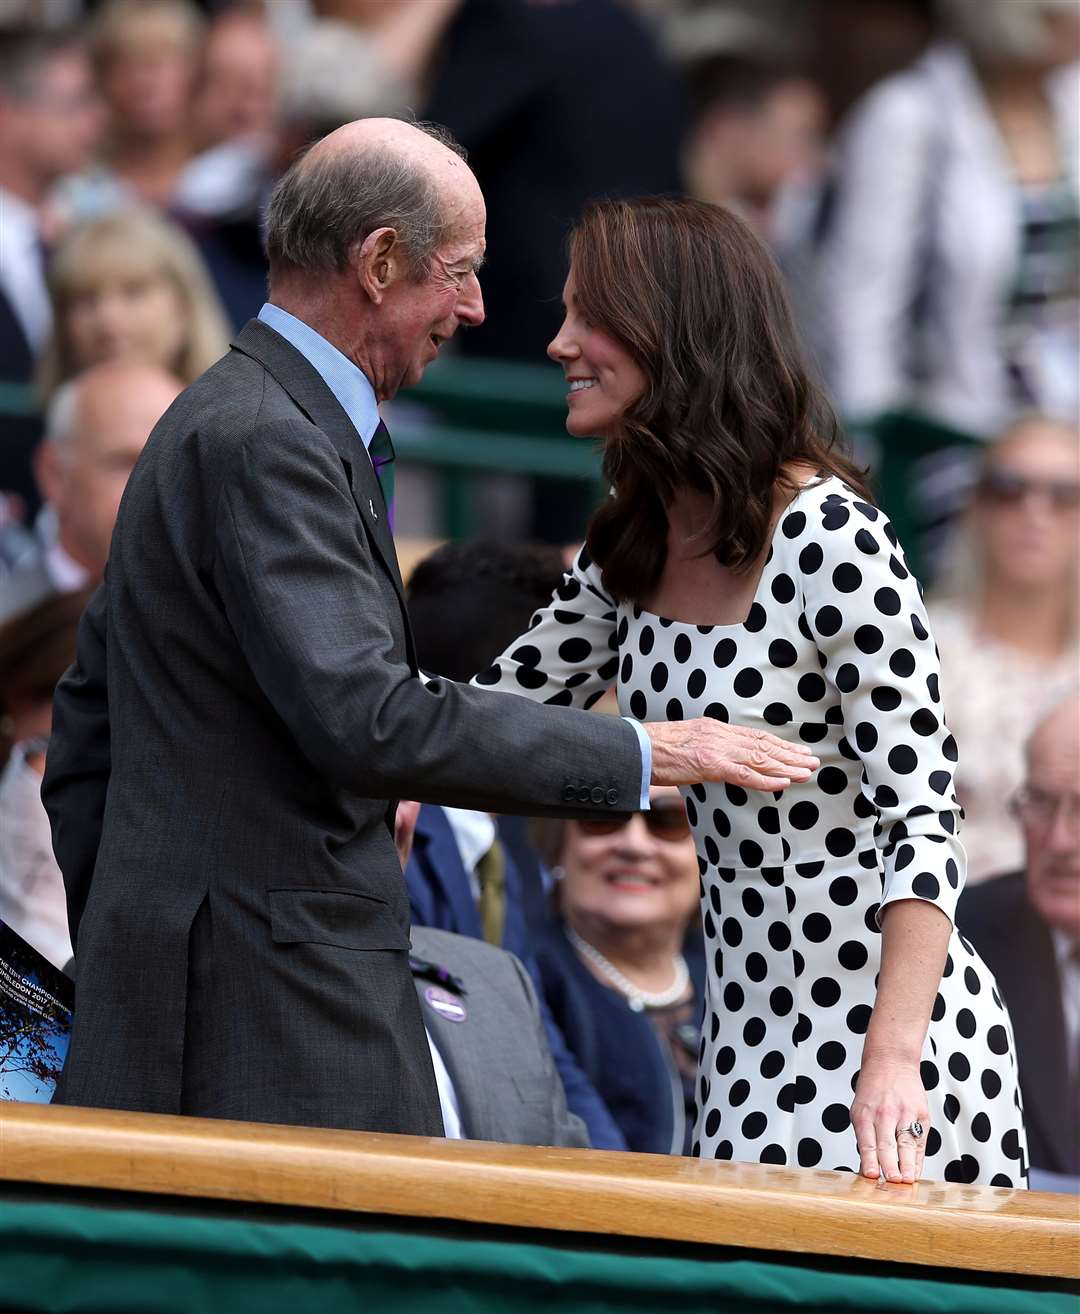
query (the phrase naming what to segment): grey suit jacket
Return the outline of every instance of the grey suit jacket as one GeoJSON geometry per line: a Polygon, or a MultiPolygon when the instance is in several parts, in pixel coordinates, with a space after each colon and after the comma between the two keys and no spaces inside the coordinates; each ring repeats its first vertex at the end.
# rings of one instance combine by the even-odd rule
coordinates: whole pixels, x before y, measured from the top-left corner
{"type": "Polygon", "coordinates": [[[625,723],[418,676],[394,549],[373,467],[342,407],[307,360],[264,323],[252,321],[227,356],[180,395],[156,427],[129,481],[117,520],[107,577],[80,626],[77,662],[58,687],[43,795],[65,884],[78,969],[75,1021],[60,1095],[73,1104],[438,1135],[441,1123],[431,1063],[408,963],[408,900],[390,829],[398,796],[504,812],[608,811],[637,806],[641,757],[634,730],[625,723]]]}
{"type": "Polygon", "coordinates": [[[466,1138],[516,1144],[589,1147],[585,1123],[568,1111],[565,1094],[550,1051],[533,985],[524,967],[514,955],[481,941],[431,928],[412,927],[411,935],[414,955],[448,970],[462,985],[463,993],[414,973],[414,982],[428,1032],[437,1046],[453,1082],[466,1138]]]}

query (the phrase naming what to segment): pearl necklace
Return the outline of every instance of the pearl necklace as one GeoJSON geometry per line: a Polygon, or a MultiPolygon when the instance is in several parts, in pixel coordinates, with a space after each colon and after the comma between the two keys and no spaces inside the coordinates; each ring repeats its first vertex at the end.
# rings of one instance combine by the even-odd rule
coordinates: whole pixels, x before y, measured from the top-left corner
{"type": "Polygon", "coordinates": [[[686,992],[690,979],[689,972],[685,959],[681,953],[674,954],[675,977],[671,986],[662,991],[648,992],[635,985],[592,945],[586,941],[570,926],[566,925],[565,930],[568,939],[577,952],[595,966],[598,971],[627,998],[631,1011],[640,1012],[647,1008],[661,1008],[677,1002],[686,992]]]}

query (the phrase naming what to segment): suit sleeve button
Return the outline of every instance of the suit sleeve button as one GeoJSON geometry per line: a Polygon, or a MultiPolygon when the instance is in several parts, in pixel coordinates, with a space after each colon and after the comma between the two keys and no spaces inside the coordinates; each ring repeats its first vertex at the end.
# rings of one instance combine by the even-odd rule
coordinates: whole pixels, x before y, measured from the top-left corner
{"type": "Polygon", "coordinates": [[[582,803],[587,803],[590,801],[591,793],[588,787],[582,786],[577,792],[577,800],[582,803]]]}
{"type": "Polygon", "coordinates": [[[601,805],[605,800],[605,791],[600,787],[594,787],[591,792],[591,800],[594,804],[601,805]]]}
{"type": "Polygon", "coordinates": [[[607,791],[606,798],[606,803],[611,806],[615,806],[618,802],[618,791],[613,788],[607,791]]]}
{"type": "Polygon", "coordinates": [[[562,798],[564,802],[570,803],[575,801],[577,796],[574,786],[567,784],[562,791],[562,798]]]}

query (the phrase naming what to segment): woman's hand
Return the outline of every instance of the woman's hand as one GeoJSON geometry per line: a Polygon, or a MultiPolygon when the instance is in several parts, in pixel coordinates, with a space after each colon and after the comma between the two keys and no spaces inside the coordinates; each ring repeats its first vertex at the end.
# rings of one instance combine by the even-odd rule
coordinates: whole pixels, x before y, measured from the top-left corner
{"type": "Polygon", "coordinates": [[[860,1157],[860,1173],[877,1181],[882,1174],[890,1182],[914,1183],[921,1176],[929,1127],[929,1112],[918,1061],[890,1056],[868,1056],[865,1051],[850,1113],[860,1157]],[[916,1139],[907,1129],[913,1121],[922,1123],[922,1135],[916,1139]]]}
{"type": "Polygon", "coordinates": [[[685,785],[708,781],[720,781],[762,791],[777,791],[807,780],[820,762],[804,745],[786,741],[768,732],[725,723],[708,717],[676,722],[650,722],[643,725],[653,748],[652,785],[685,785]]]}
{"type": "Polygon", "coordinates": [[[417,821],[421,804],[415,801],[402,801],[398,803],[395,818],[395,829],[394,838],[400,864],[403,871],[407,866],[412,849],[417,821]]]}

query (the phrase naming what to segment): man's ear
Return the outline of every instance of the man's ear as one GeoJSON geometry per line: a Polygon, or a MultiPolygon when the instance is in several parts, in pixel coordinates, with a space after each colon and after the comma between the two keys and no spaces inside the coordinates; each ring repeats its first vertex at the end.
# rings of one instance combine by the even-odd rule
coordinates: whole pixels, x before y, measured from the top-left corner
{"type": "Polygon", "coordinates": [[[379,305],[388,289],[400,276],[404,268],[403,254],[396,230],[388,227],[373,230],[355,250],[354,267],[360,287],[373,304],[379,305]]]}
{"type": "Polygon", "coordinates": [[[61,494],[63,480],[63,456],[57,449],[56,444],[46,439],[40,443],[33,453],[32,461],[36,483],[44,501],[55,505],[61,494]]]}

